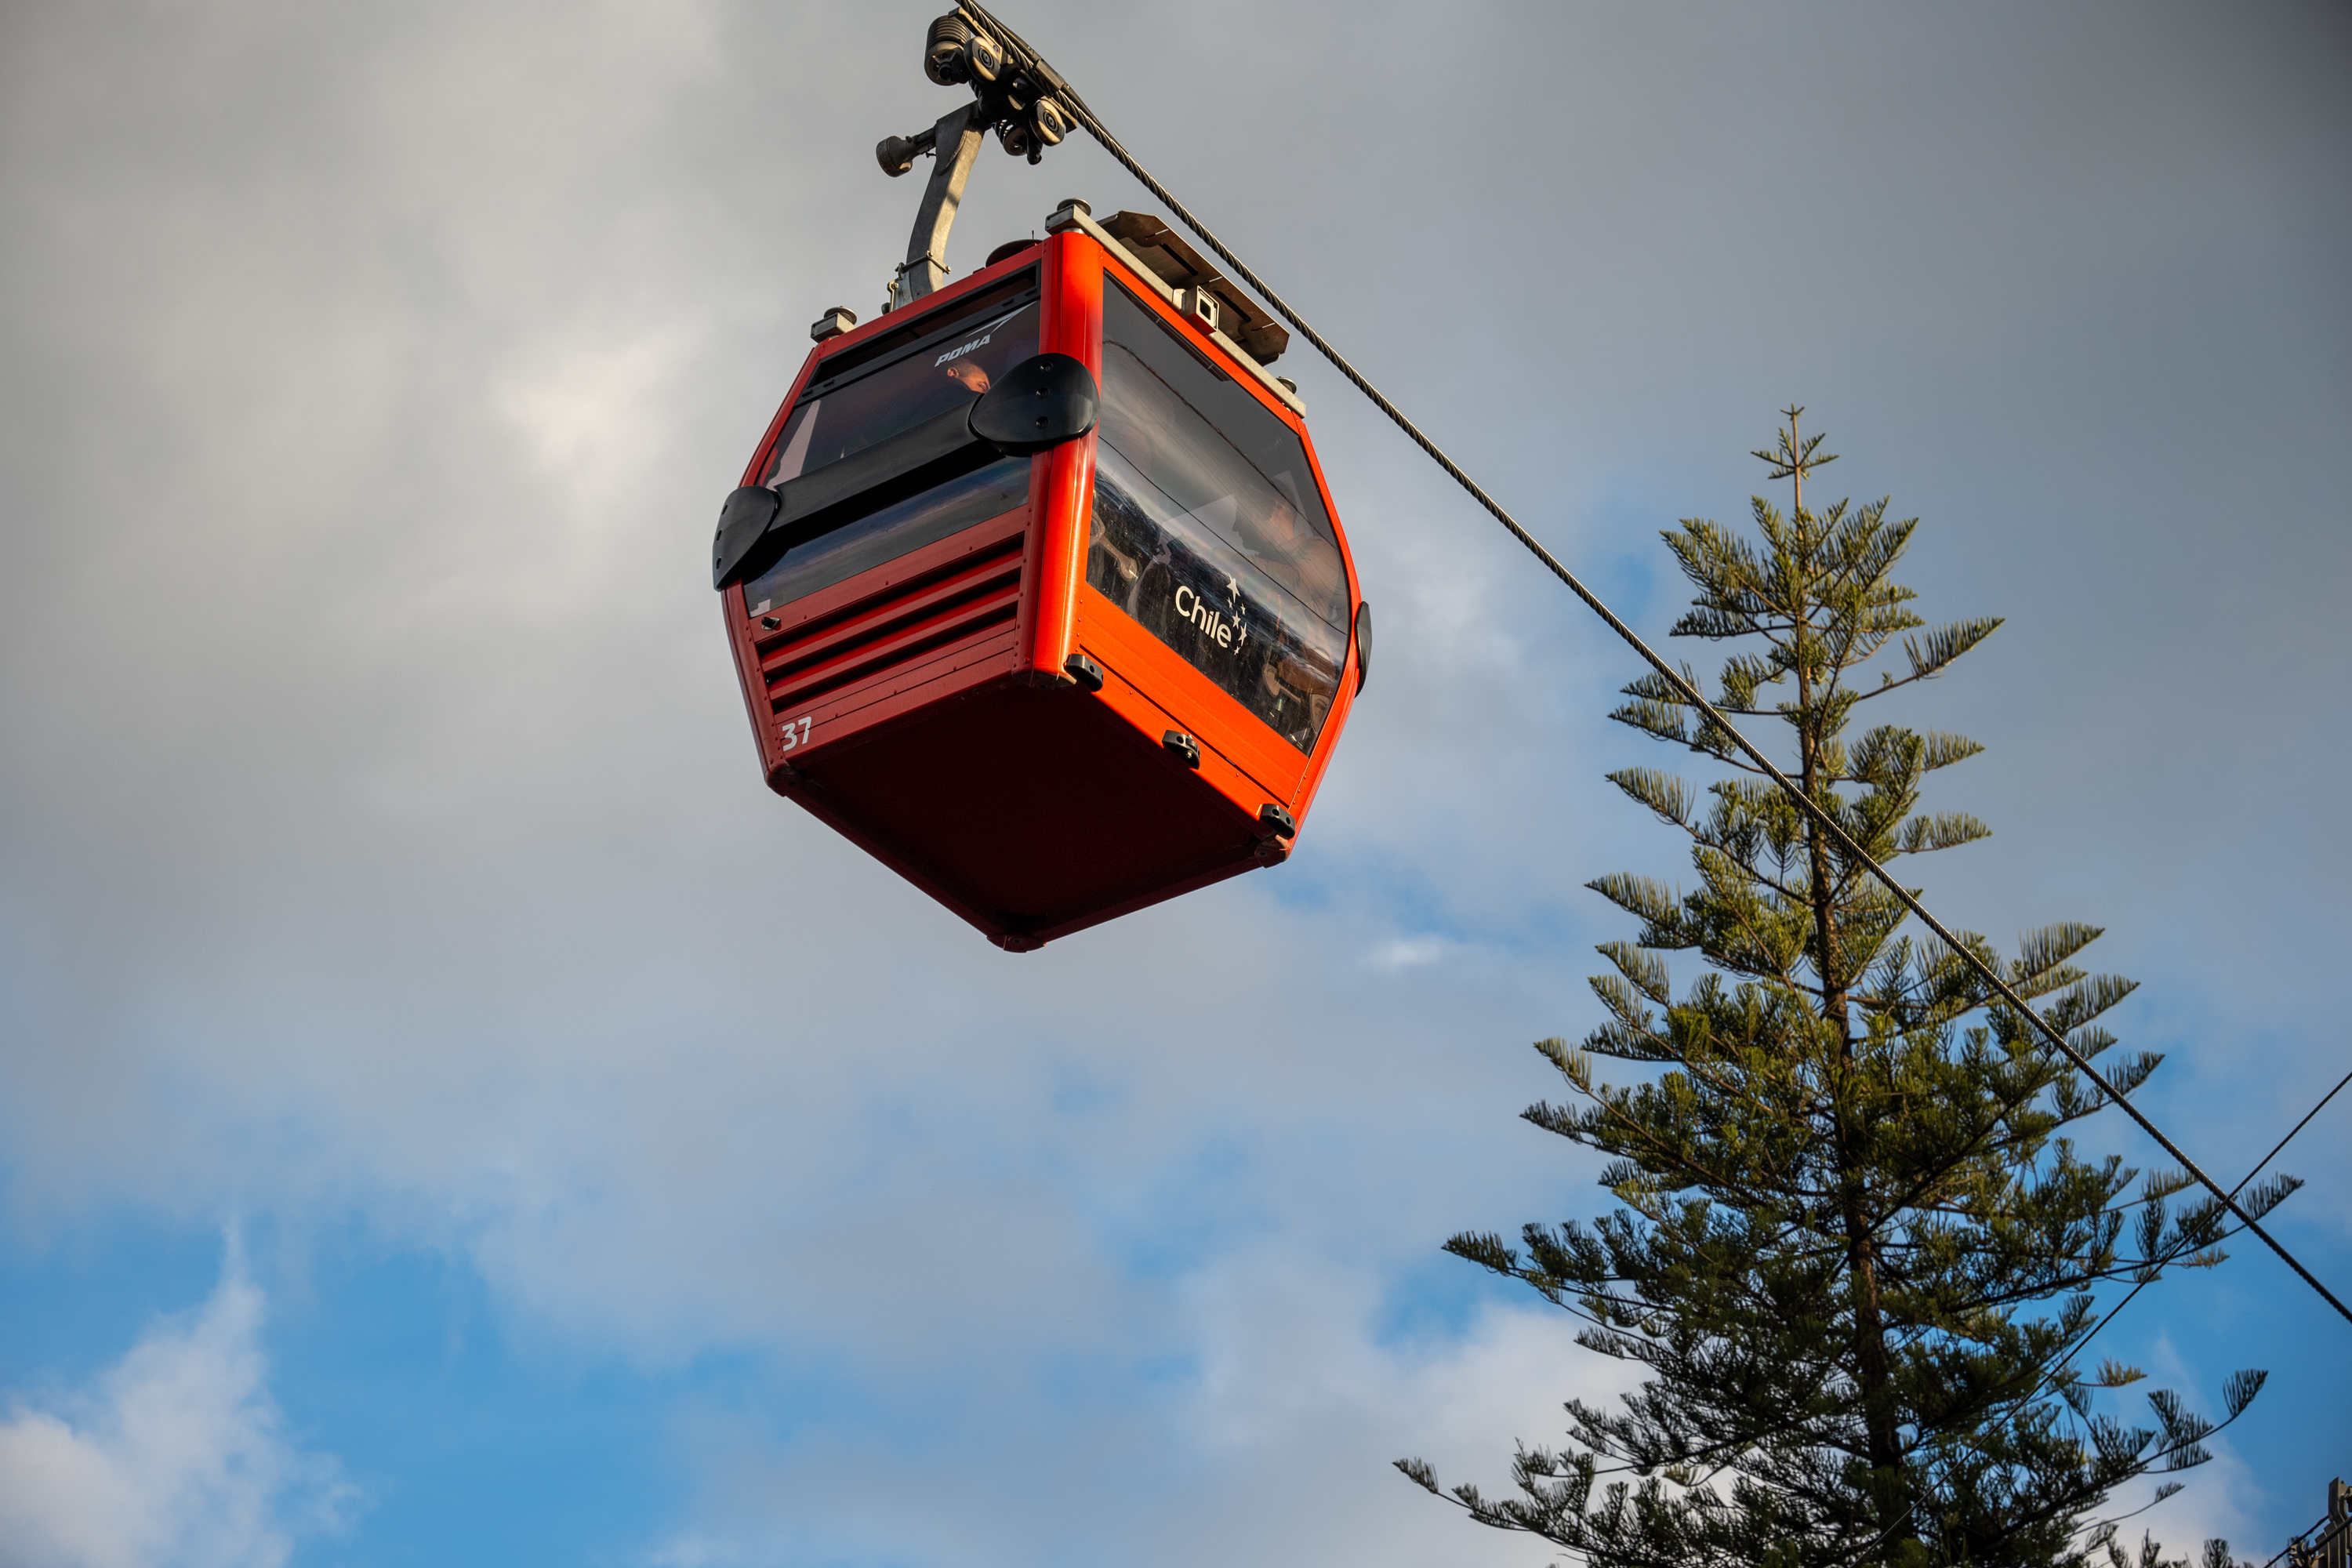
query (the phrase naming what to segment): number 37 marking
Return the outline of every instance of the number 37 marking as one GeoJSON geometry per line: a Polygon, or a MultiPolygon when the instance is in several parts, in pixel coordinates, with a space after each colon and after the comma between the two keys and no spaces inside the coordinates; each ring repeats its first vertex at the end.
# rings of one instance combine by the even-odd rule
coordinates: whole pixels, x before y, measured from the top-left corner
{"type": "Polygon", "coordinates": [[[781,752],[789,752],[807,742],[813,723],[812,718],[804,716],[793,721],[788,721],[782,728],[781,752]]]}

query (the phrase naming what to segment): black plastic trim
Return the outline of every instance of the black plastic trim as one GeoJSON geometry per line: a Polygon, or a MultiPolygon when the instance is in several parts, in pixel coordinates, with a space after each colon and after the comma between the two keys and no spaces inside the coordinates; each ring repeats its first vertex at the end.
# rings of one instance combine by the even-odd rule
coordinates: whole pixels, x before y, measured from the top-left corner
{"type": "Polygon", "coordinates": [[[1082,437],[1095,428],[1100,409],[1100,391],[1092,372],[1079,360],[1056,352],[1037,354],[1007,370],[970,410],[973,433],[1012,456],[1033,454],[1082,437]]]}
{"type": "Polygon", "coordinates": [[[971,431],[969,404],[956,406],[874,447],[852,454],[777,488],[775,508],[757,529],[751,527],[757,507],[743,489],[731,495],[714,549],[714,587],[721,588],[766,568],[782,551],[883,505],[997,460],[1000,453],[971,431]]]}

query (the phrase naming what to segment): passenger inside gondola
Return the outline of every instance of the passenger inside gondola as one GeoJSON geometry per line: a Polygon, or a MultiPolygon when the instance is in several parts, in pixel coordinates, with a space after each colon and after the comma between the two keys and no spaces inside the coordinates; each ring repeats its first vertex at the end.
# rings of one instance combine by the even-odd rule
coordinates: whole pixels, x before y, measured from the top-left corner
{"type": "Polygon", "coordinates": [[[793,412],[763,483],[774,487],[887,440],[986,391],[995,377],[1037,353],[1039,308],[1034,301],[979,321],[948,321],[898,353],[833,375],[819,374],[793,412]]]}
{"type": "MultiPolygon", "coordinates": [[[[963,314],[930,327],[906,345],[833,376],[822,376],[805,392],[787,421],[763,482],[774,489],[889,439],[950,410],[965,406],[1004,372],[1037,353],[1039,306],[1011,298],[982,315],[963,314]]],[[[1029,459],[1007,457],[911,496],[878,495],[869,510],[850,509],[828,531],[793,544],[766,570],[746,583],[746,605],[754,615],[767,612],[1022,505],[1028,496],[1029,459]]]]}
{"type": "MultiPolygon", "coordinates": [[[[1304,526],[1297,508],[1286,497],[1277,496],[1269,510],[1259,519],[1242,518],[1238,535],[1244,552],[1301,605],[1326,607],[1326,617],[1346,615],[1346,581],[1336,549],[1304,526]]],[[[1311,743],[1339,691],[1338,663],[1318,658],[1303,644],[1285,647],[1265,659],[1260,671],[1261,704],[1286,716],[1304,716],[1295,727],[1311,743]]]]}
{"type": "Polygon", "coordinates": [[[1091,585],[1302,752],[1311,750],[1338,691],[1349,614],[1344,570],[1297,437],[1256,399],[1115,285],[1106,289],[1104,374],[1087,572],[1091,585]]]}

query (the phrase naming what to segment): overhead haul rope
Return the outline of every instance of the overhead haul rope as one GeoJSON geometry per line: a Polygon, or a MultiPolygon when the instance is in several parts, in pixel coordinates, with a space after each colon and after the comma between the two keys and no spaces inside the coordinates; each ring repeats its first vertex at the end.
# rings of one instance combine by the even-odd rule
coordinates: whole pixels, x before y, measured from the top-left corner
{"type": "Polygon", "coordinates": [[[2114,1087],[2063,1034],[2024,1001],[2000,975],[1857,843],[1830,811],[1812,799],[1721,713],[1693,683],[1653,648],[1271,288],[1125,149],[1058,72],[976,0],[961,0],[961,9],[1006,46],[1023,67],[1069,110],[1073,119],[1223,261],[1664,679],[1682,700],[1718,729],[1837,844],[1852,863],[1863,867],[1974,971],[1991,989],[2165,1150],[2235,1218],[2265,1244],[2350,1323],[2349,1309],[2129,1100],[2114,1087]]]}
{"type": "MultiPolygon", "coordinates": [[[[2347,1073],[2266,1153],[2230,1192],[2233,1198],[2255,1179],[2346,1086],[2352,1086],[2352,1073],[2347,1073]]],[[[2102,1331],[2158,1276],[2152,1272],[2136,1280],[2131,1289],[2123,1296],[2085,1335],[2073,1344],[2049,1374],[2053,1377],[2102,1331]]],[[[2188,1249],[2184,1247],[2178,1247],[2158,1262],[2158,1268],[2188,1249]]]]}
{"type": "Polygon", "coordinates": [[[2284,1548],[2264,1564],[2263,1568],[2273,1568],[2281,1561],[2300,1549],[2305,1555],[2300,1561],[2317,1563],[2325,1560],[2334,1538],[2347,1528],[2347,1522],[2337,1522],[2316,1540],[2305,1545],[2306,1538],[2329,1523],[2328,1515],[2323,1514],[2305,1532],[2291,1539],[2290,1544],[2284,1548]]]}

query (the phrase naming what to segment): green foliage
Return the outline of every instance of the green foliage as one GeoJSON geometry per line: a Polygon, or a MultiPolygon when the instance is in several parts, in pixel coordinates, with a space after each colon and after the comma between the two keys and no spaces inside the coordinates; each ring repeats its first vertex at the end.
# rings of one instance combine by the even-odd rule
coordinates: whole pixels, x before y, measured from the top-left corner
{"type": "MultiPolygon", "coordinates": [[[[1721,764],[1705,788],[1649,767],[1608,775],[1633,801],[1687,838],[1696,885],[1685,890],[1622,872],[1589,884],[1638,923],[1634,937],[1600,945],[1610,970],[1591,981],[1604,1019],[1579,1043],[1539,1041],[1566,1093],[1525,1111],[1527,1121],[1609,1157],[1600,1180],[1618,1206],[1597,1221],[1454,1237],[1447,1250],[1528,1285],[1580,1319],[1579,1343],[1651,1374],[1615,1407],[1570,1401],[1567,1445],[1517,1454],[1514,1496],[1444,1488],[1419,1459],[1399,1468],[1486,1525],[1537,1533],[1594,1565],[2081,1564],[2133,1563],[2095,1512],[2121,1482],[2200,1465],[2216,1426],[2168,1390],[2147,1394],[2145,1426],[2095,1409],[2095,1394],[2140,1382],[2139,1371],[2110,1361],[2088,1375],[2071,1361],[2095,1327],[2097,1287],[2221,1262],[2229,1217],[2210,1197],[2176,1205],[2189,1179],[2081,1152],[2070,1131],[2105,1101],[1943,945],[1905,933],[1905,911],[1664,679],[1633,680],[1612,718],[1721,764]],[[1676,997],[1665,953],[1695,953],[1700,971],[1676,997]],[[1603,1081],[1600,1060],[1635,1064],[1629,1082],[1603,1081]]],[[[1756,498],[1753,539],[1698,519],[1664,535],[1696,595],[1675,634],[1731,644],[1717,685],[1722,710],[1784,725],[1803,789],[1882,865],[1974,843],[1990,830],[1968,813],[1923,807],[1927,777],[1982,751],[1965,737],[1860,721],[1863,706],[1942,674],[2000,625],[1989,617],[1929,627],[1893,574],[1918,524],[1888,521],[1886,501],[1809,509],[1803,480],[1829,460],[1791,411],[1768,462],[1795,487],[1790,511],[1756,498]]],[[[2069,921],[2028,933],[2009,958],[1972,933],[1962,938],[2128,1095],[2161,1058],[2122,1052],[2101,1021],[2134,987],[2076,964],[2100,930],[2069,921]]],[[[2259,1391],[2263,1373],[2241,1373],[2223,1390],[2226,1426],[2259,1391]]],[[[2294,1188],[2286,1177],[2248,1194],[2257,1217],[2294,1188]]],[[[2171,1568],[2144,1542],[2140,1568],[2171,1568]]]]}

